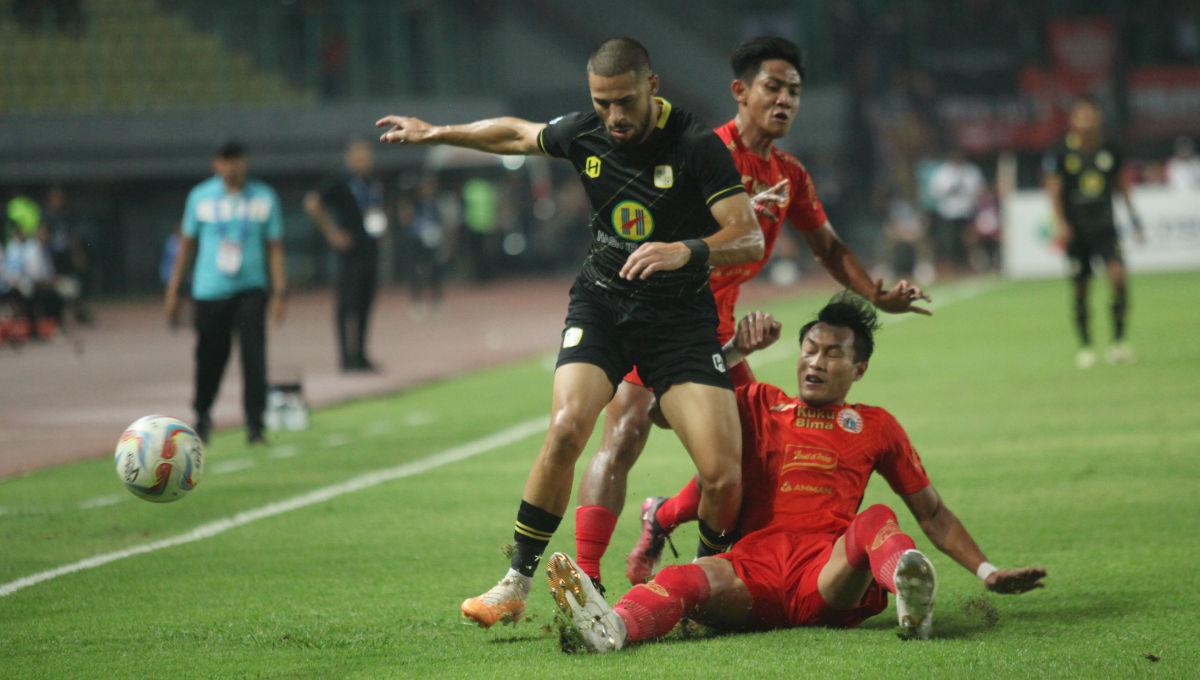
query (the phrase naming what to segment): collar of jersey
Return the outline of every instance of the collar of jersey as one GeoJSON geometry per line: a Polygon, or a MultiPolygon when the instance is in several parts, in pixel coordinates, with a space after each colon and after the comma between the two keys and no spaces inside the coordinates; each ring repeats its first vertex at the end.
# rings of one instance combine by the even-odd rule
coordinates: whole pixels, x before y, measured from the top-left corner
{"type": "Polygon", "coordinates": [[[663,98],[659,97],[655,97],[655,100],[660,104],[661,108],[655,127],[659,129],[664,129],[672,110],[672,104],[663,98]]]}

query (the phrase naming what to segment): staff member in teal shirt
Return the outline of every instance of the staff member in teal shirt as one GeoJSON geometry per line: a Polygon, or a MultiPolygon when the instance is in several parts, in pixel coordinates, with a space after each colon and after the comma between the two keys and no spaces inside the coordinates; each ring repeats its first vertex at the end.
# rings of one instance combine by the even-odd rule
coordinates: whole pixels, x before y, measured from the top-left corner
{"type": "Polygon", "coordinates": [[[192,279],[192,296],[195,302],[195,325],[197,332],[194,404],[197,433],[207,442],[212,426],[210,414],[230,352],[233,332],[239,336],[243,378],[243,399],[248,441],[252,444],[264,443],[263,422],[266,390],[266,339],[265,320],[269,300],[271,318],[278,326],[284,318],[286,282],[280,205],[274,189],[259,181],[247,179],[247,159],[244,147],[231,140],[219,149],[212,164],[216,175],[193,188],[186,203],[180,247],[166,292],[165,305],[168,318],[174,321],[179,311],[178,290],[194,258],[196,267],[192,279]]]}

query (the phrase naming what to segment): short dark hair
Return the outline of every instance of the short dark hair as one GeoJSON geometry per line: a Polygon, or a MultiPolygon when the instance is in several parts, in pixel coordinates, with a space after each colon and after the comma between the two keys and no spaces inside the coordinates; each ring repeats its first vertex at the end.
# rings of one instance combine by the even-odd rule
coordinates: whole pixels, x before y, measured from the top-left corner
{"type": "Polygon", "coordinates": [[[775,36],[761,36],[742,43],[735,48],[731,56],[730,61],[735,78],[745,81],[751,81],[760,69],[762,62],[773,59],[781,59],[791,64],[797,71],[803,81],[806,75],[806,67],[803,54],[796,44],[784,38],[775,36]]]}
{"type": "Polygon", "coordinates": [[[639,42],[629,37],[614,37],[604,41],[590,54],[587,65],[588,72],[597,76],[612,77],[631,72],[642,73],[652,71],[648,50],[639,42]]]}
{"type": "Polygon", "coordinates": [[[246,148],[239,140],[231,139],[223,143],[216,151],[215,156],[222,159],[232,159],[241,158],[246,156],[246,148]]]}
{"type": "Polygon", "coordinates": [[[854,335],[853,347],[855,362],[864,362],[869,360],[874,351],[874,334],[880,327],[878,316],[873,306],[862,297],[849,291],[844,291],[832,298],[817,314],[816,318],[808,322],[800,330],[798,342],[802,343],[809,330],[818,323],[825,323],[832,326],[852,329],[854,335]]]}
{"type": "Polygon", "coordinates": [[[1072,107],[1084,105],[1097,109],[1099,111],[1104,111],[1100,101],[1096,96],[1089,94],[1079,94],[1074,97],[1072,101],[1072,107]]]}

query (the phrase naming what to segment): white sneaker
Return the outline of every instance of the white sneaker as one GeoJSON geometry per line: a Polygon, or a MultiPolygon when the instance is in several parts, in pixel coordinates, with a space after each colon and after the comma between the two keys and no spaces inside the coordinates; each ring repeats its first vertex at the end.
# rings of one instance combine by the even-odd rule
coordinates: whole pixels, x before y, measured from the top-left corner
{"type": "Polygon", "coordinates": [[[1118,343],[1109,347],[1106,353],[1106,358],[1109,364],[1133,364],[1136,360],[1136,356],[1131,347],[1124,343],[1118,343]]]}
{"type": "Polygon", "coordinates": [[[604,599],[588,577],[570,556],[557,551],[551,556],[547,565],[547,572],[550,589],[559,611],[571,621],[590,652],[603,653],[621,649],[625,643],[627,631],[624,621],[604,599]]]}
{"type": "Polygon", "coordinates": [[[911,549],[903,553],[897,564],[894,576],[896,588],[896,606],[899,624],[904,638],[928,639],[931,633],[934,603],[937,591],[936,576],[933,566],[919,550],[911,549]]]}
{"type": "Polygon", "coordinates": [[[1076,364],[1079,369],[1086,370],[1094,367],[1097,362],[1097,357],[1095,352],[1089,348],[1084,348],[1079,350],[1076,356],[1076,364]]]}
{"type": "Polygon", "coordinates": [[[525,608],[525,602],[531,589],[532,578],[510,569],[504,578],[482,595],[465,600],[460,608],[463,615],[485,629],[499,622],[511,625],[521,619],[525,608]]]}

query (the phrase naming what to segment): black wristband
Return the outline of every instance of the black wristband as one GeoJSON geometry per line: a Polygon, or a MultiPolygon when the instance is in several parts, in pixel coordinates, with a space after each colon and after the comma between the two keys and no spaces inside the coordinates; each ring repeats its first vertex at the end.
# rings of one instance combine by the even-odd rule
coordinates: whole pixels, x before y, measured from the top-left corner
{"type": "Polygon", "coordinates": [[[707,264],[710,254],[710,246],[702,239],[688,239],[681,242],[690,249],[691,255],[687,264],[707,264]]]}

